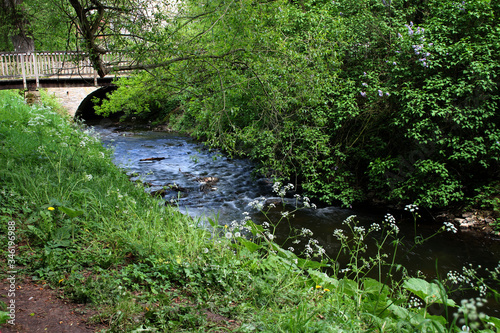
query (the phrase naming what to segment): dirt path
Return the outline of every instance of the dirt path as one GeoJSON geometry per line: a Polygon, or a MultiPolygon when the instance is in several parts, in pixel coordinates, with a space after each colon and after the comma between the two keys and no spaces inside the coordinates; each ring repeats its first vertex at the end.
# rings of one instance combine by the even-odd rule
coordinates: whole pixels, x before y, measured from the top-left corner
{"type": "Polygon", "coordinates": [[[66,332],[70,333],[85,333],[96,332],[105,327],[87,324],[89,318],[97,312],[89,309],[84,305],[72,303],[70,301],[62,299],[55,290],[48,289],[47,286],[37,284],[30,280],[26,279],[20,281],[16,281],[16,286],[15,297],[8,297],[9,291],[9,286],[8,281],[4,279],[0,283],[0,299],[8,304],[11,298],[15,300],[16,316],[14,325],[8,323],[0,326],[0,333],[28,332],[33,333],[39,332],[60,333],[66,332]]]}

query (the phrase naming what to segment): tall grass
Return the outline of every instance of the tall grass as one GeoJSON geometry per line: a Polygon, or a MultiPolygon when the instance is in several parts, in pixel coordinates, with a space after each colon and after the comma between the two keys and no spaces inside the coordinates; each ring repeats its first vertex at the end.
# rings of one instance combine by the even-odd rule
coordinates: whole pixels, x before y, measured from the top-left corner
{"type": "MultiPolygon", "coordinates": [[[[66,296],[76,301],[89,303],[99,308],[99,314],[93,320],[107,323],[108,331],[121,332],[157,331],[322,332],[413,332],[418,331],[459,332],[459,320],[469,327],[480,329],[500,327],[498,319],[485,316],[472,320],[465,305],[458,318],[449,317],[446,312],[431,315],[428,310],[433,303],[445,309],[457,307],[446,295],[445,281],[428,282],[422,279],[406,276],[400,281],[393,281],[380,274],[378,280],[367,278],[366,271],[375,269],[382,273],[382,266],[396,267],[396,262],[386,262],[382,254],[369,260],[360,259],[364,241],[370,233],[357,226],[353,218],[346,222],[356,231],[352,240],[339,232],[335,235],[345,251],[356,249],[348,268],[339,269],[334,260],[325,257],[319,246],[310,239],[303,254],[297,255],[293,251],[283,249],[273,242],[273,221],[264,226],[256,225],[246,218],[230,226],[220,226],[213,220],[211,230],[198,227],[198,222],[148,195],[141,184],[131,182],[125,173],[112,163],[112,152],[104,148],[91,131],[55,112],[47,105],[28,106],[15,94],[0,91],[0,219],[2,232],[6,232],[8,221],[16,221],[18,240],[18,255],[16,259],[24,273],[64,289],[66,296]],[[207,313],[218,314],[218,321],[207,313]],[[330,275],[324,272],[323,268],[329,268],[330,275]],[[243,238],[246,233],[253,241],[243,238]]],[[[392,240],[396,232],[395,221],[391,220],[384,225],[392,240]]],[[[1,239],[2,252],[7,248],[6,239],[1,239]]],[[[287,191],[277,186],[277,192],[284,195],[287,191]]],[[[255,206],[264,211],[264,204],[257,202],[255,206]]],[[[291,214],[282,214],[287,221],[291,214]]],[[[301,237],[310,236],[306,230],[301,237]]]]}

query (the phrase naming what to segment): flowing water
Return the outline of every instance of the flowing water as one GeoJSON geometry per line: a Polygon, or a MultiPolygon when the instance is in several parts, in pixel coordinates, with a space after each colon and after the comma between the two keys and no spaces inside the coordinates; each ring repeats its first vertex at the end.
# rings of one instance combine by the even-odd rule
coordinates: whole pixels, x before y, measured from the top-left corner
{"type": "MultiPolygon", "coordinates": [[[[242,220],[246,211],[255,223],[267,221],[263,215],[248,205],[252,201],[263,196],[271,200],[278,201],[270,180],[263,178],[255,178],[252,173],[253,167],[252,163],[246,160],[228,158],[222,154],[208,151],[204,146],[187,137],[169,133],[151,132],[116,132],[110,129],[96,128],[104,144],[114,147],[115,153],[115,163],[125,169],[132,176],[132,180],[138,179],[150,184],[149,191],[165,190],[164,199],[168,202],[172,201],[185,213],[203,220],[217,216],[220,224],[229,224],[234,220],[242,220]]],[[[413,247],[414,227],[411,217],[407,212],[393,213],[398,222],[403,243],[398,250],[397,262],[403,265],[412,273],[419,271],[430,277],[435,277],[437,272],[444,277],[448,271],[461,271],[464,266],[478,267],[494,269],[498,265],[500,257],[500,241],[460,231],[456,235],[450,232],[440,233],[422,245],[413,247]]],[[[339,247],[339,241],[332,235],[335,229],[347,229],[343,221],[351,215],[356,215],[361,224],[367,228],[374,222],[381,223],[386,212],[373,212],[332,207],[323,207],[316,209],[303,209],[297,212],[291,222],[295,228],[309,228],[330,257],[336,257],[339,247]]],[[[425,221],[420,221],[416,232],[425,238],[435,233],[439,226],[425,221]]],[[[283,222],[277,229],[277,243],[282,242],[287,238],[289,231],[288,224],[283,222]]],[[[500,315],[500,307],[496,304],[490,304],[488,312],[496,316],[500,315]]],[[[269,212],[270,220],[278,221],[281,213],[276,209],[269,212]]],[[[292,246],[289,242],[285,247],[292,246]]]]}

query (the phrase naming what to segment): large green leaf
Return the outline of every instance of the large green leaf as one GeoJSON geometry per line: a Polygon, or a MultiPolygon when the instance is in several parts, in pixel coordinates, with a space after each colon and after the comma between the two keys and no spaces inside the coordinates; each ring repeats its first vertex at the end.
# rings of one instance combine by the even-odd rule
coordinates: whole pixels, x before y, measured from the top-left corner
{"type": "Polygon", "coordinates": [[[254,242],[247,240],[244,238],[240,237],[238,239],[241,244],[251,252],[254,252],[261,248],[262,246],[259,245],[254,243],[254,242]]]}
{"type": "Polygon", "coordinates": [[[456,307],[456,303],[451,299],[447,298],[445,290],[442,287],[435,283],[431,283],[419,278],[410,278],[403,283],[403,287],[409,291],[410,291],[425,301],[426,304],[432,304],[434,303],[445,304],[448,306],[456,307]]]}
{"type": "Polygon", "coordinates": [[[325,273],[317,270],[311,269],[309,269],[308,272],[309,275],[313,281],[315,285],[319,285],[325,289],[333,290],[338,287],[339,283],[340,282],[336,279],[329,276],[325,273]]]}

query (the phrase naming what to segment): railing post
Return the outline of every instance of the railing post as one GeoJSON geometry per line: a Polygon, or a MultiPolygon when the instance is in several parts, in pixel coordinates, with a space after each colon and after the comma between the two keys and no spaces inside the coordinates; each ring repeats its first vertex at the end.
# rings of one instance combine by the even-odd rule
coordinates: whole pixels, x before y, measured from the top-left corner
{"type": "Polygon", "coordinates": [[[21,58],[21,64],[23,80],[23,84],[24,90],[27,90],[27,86],[26,75],[25,65],[24,58],[25,54],[19,54],[21,55],[17,55],[21,58]]]}
{"type": "Polygon", "coordinates": [[[5,57],[2,53],[1,57],[2,59],[1,63],[2,61],[2,76],[6,76],[5,63],[5,57]]]}
{"type": "Polygon", "coordinates": [[[34,51],[33,54],[33,56],[34,68],[36,84],[36,88],[38,91],[39,85],[39,76],[37,62],[36,56],[34,51]]]}

